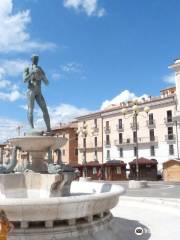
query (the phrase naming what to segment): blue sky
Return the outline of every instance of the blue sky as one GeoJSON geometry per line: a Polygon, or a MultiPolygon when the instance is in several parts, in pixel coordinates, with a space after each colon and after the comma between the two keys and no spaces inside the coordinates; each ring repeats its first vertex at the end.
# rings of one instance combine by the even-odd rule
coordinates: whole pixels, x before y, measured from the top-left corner
{"type": "MultiPolygon", "coordinates": [[[[39,65],[44,69],[50,82],[49,87],[43,87],[43,93],[47,101],[53,125],[70,120],[78,115],[97,110],[112,102],[123,101],[136,96],[149,95],[158,95],[161,89],[173,84],[174,78],[168,67],[176,57],[180,56],[180,33],[179,29],[180,17],[179,11],[180,7],[180,0],[156,0],[152,1],[136,0],[38,0],[0,0],[0,7],[0,85],[0,137],[1,141],[18,132],[15,128],[19,125],[26,126],[26,87],[22,82],[22,74],[24,67],[28,64],[32,52],[40,55],[39,65]]],[[[42,122],[41,112],[36,108],[36,121],[39,126],[42,122]]]]}

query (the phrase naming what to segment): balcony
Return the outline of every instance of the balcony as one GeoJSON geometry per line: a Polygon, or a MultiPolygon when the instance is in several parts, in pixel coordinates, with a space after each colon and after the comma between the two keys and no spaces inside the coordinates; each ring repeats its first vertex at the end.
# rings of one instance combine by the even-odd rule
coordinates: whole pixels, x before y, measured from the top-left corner
{"type": "Polygon", "coordinates": [[[158,137],[156,136],[152,137],[148,138],[150,137],[143,137],[145,138],[141,137],[143,138],[138,138],[138,144],[140,145],[153,144],[157,144],[158,142],[158,137]]]}
{"type": "Polygon", "coordinates": [[[168,143],[174,143],[176,141],[176,137],[175,134],[168,134],[170,135],[165,135],[165,141],[168,143]]]}
{"type": "MultiPolygon", "coordinates": [[[[132,130],[136,130],[136,123],[134,122],[133,121],[130,125],[132,130]]],[[[137,122],[137,129],[139,129],[139,124],[137,122]]]]}
{"type": "Polygon", "coordinates": [[[174,124],[173,119],[174,118],[164,118],[164,123],[169,126],[170,126],[174,124]]]}
{"type": "Polygon", "coordinates": [[[87,143],[85,148],[85,146],[82,145],[84,144],[80,144],[79,143],[78,148],[80,151],[86,151],[84,150],[88,151],[101,150],[102,150],[102,146],[100,146],[98,145],[100,144],[96,145],[93,143],[87,143]]]}
{"type": "Polygon", "coordinates": [[[104,144],[104,146],[108,148],[108,147],[112,147],[111,146],[110,140],[109,142],[105,141],[104,144]]]}
{"type": "MultiPolygon", "coordinates": [[[[146,137],[142,138],[138,138],[138,145],[144,145],[157,144],[158,142],[158,138],[156,137],[150,139],[149,137],[146,137]]],[[[123,146],[135,146],[137,142],[132,139],[128,139],[130,138],[126,139],[125,139],[121,142],[118,141],[120,140],[115,140],[114,143],[114,145],[118,147],[123,146]]]]}
{"type": "Polygon", "coordinates": [[[148,128],[155,128],[156,126],[156,124],[155,120],[150,120],[152,121],[147,120],[146,123],[148,128]]]}
{"type": "Polygon", "coordinates": [[[111,130],[109,126],[105,126],[107,127],[104,127],[104,130],[105,134],[110,134],[111,130]]]}
{"type": "Polygon", "coordinates": [[[91,128],[92,132],[92,135],[98,135],[99,132],[99,128],[96,126],[95,126],[91,128]]]}
{"type": "Polygon", "coordinates": [[[126,139],[125,141],[124,138],[122,142],[118,140],[115,140],[114,143],[115,146],[122,146],[129,145],[130,144],[130,140],[129,142],[130,139],[126,139]]]}
{"type": "Polygon", "coordinates": [[[116,127],[117,131],[119,132],[123,132],[124,130],[124,125],[123,124],[121,125],[117,124],[116,127]]]}

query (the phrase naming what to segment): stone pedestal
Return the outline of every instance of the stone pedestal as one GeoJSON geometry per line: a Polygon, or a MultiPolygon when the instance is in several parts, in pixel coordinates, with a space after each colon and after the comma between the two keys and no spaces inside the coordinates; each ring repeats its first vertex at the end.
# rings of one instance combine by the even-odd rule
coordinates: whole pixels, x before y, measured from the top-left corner
{"type": "Polygon", "coordinates": [[[146,181],[130,180],[128,186],[130,189],[134,189],[147,188],[148,186],[148,182],[146,181]]]}

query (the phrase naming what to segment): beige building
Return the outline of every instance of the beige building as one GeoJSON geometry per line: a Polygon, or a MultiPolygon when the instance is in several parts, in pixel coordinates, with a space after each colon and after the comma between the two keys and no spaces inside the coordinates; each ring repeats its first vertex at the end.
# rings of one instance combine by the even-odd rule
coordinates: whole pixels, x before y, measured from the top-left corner
{"type": "Polygon", "coordinates": [[[173,158],[179,158],[179,142],[178,137],[179,133],[179,123],[177,127],[174,117],[176,112],[176,102],[175,86],[161,91],[159,97],[150,97],[147,99],[142,99],[137,103],[130,101],[126,103],[118,103],[120,105],[112,106],[102,111],[79,117],[78,120],[78,129],[79,137],[78,141],[79,157],[79,164],[86,160],[88,162],[96,160],[100,163],[104,163],[110,160],[123,160],[126,164],[135,159],[138,152],[138,158],[142,157],[150,159],[157,159],[158,163],[158,170],[162,169],[162,164],[163,162],[173,158]],[[137,132],[136,129],[136,122],[135,111],[137,114],[137,132]],[[136,110],[134,107],[135,104],[136,110]]]}
{"type": "Polygon", "coordinates": [[[164,89],[160,92],[160,96],[156,97],[143,98],[139,100],[120,103],[115,106],[113,105],[104,110],[84,116],[78,117],[78,132],[79,136],[78,140],[79,158],[79,163],[97,161],[100,163],[113,160],[121,160],[128,163],[134,159],[140,158],[155,159],[158,161],[158,169],[163,170],[163,163],[170,159],[180,159],[180,95],[180,59],[176,59],[174,63],[169,68],[175,72],[175,87],[164,89]]]}

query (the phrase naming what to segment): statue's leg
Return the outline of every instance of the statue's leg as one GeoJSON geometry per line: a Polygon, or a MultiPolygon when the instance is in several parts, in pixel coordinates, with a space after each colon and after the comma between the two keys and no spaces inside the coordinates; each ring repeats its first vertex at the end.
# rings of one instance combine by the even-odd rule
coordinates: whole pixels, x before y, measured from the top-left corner
{"type": "Polygon", "coordinates": [[[33,92],[32,91],[28,91],[27,95],[28,103],[28,121],[30,125],[31,128],[34,128],[33,117],[34,104],[35,96],[33,92]]]}
{"type": "Polygon", "coordinates": [[[46,126],[48,132],[51,132],[50,121],[50,119],[48,111],[45,100],[44,99],[44,98],[40,92],[37,96],[36,94],[36,100],[41,109],[43,113],[43,116],[46,126]]]}

